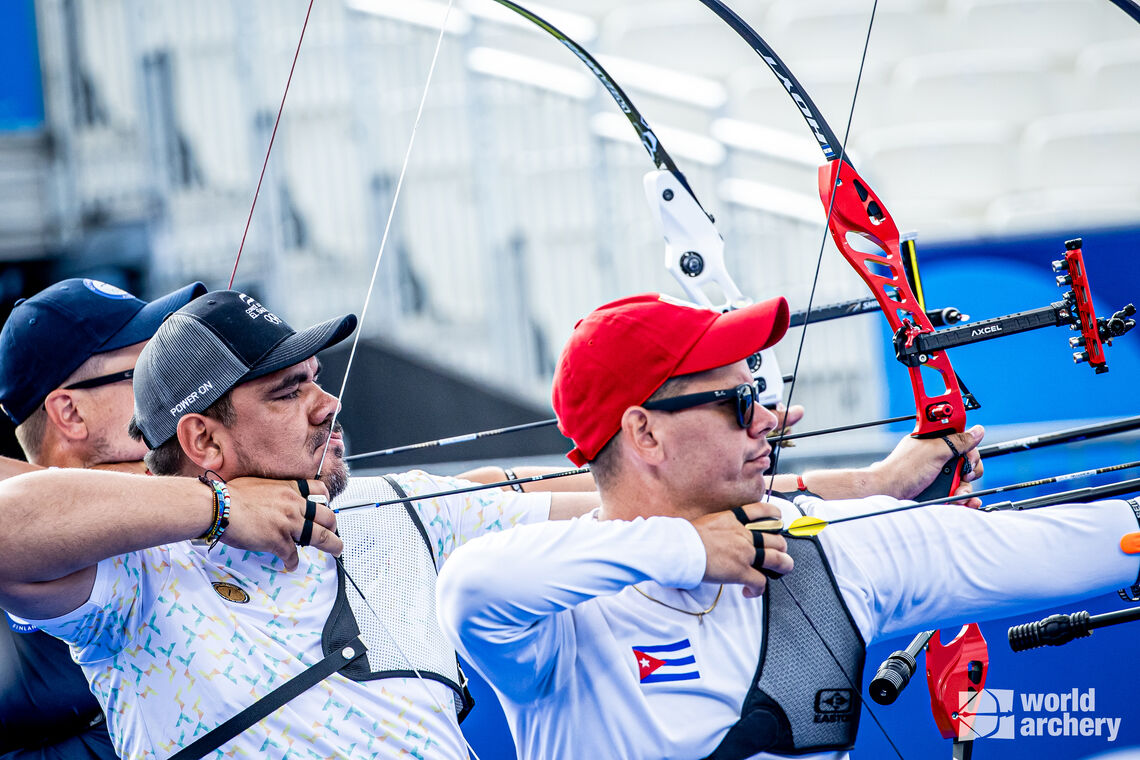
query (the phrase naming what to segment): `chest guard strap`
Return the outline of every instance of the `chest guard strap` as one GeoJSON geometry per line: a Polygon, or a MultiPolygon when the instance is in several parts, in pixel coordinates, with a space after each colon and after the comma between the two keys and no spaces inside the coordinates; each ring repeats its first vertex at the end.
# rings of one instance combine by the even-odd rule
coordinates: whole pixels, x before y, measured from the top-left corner
{"type": "MultiPolygon", "coordinates": [[[[345,542],[342,558],[378,613],[387,615],[386,626],[418,661],[412,663],[422,678],[440,681],[454,689],[457,715],[461,722],[474,704],[453,649],[447,645],[435,619],[435,560],[425,529],[405,493],[394,480],[387,477],[351,479],[341,499],[387,501],[397,497],[406,501],[381,515],[381,508],[364,507],[338,515],[338,530],[345,542]],[[418,637],[421,643],[415,648],[405,642],[418,637]],[[424,650],[436,656],[426,658],[424,650]]],[[[337,564],[338,587],[336,600],[322,634],[323,658],[171,756],[168,760],[196,760],[212,752],[321,681],[338,672],[352,680],[363,681],[389,677],[416,677],[415,671],[404,669],[383,669],[383,664],[401,656],[394,643],[353,591],[371,624],[361,631],[346,592],[343,565],[337,564]]]]}
{"type": "Polygon", "coordinates": [[[854,744],[860,715],[860,687],[865,658],[865,644],[845,604],[818,539],[787,537],[788,551],[795,563],[795,570],[778,580],[768,582],[764,597],[763,635],[758,667],[742,706],[741,717],[718,746],[705,760],[742,760],[761,752],[794,755],[852,748],[854,744]]]}
{"type": "Polygon", "coordinates": [[[363,658],[365,647],[357,637],[338,650],[328,654],[320,661],[290,679],[274,690],[266,694],[234,716],[214,728],[171,756],[168,760],[197,760],[213,752],[293,699],[349,664],[363,658]]]}

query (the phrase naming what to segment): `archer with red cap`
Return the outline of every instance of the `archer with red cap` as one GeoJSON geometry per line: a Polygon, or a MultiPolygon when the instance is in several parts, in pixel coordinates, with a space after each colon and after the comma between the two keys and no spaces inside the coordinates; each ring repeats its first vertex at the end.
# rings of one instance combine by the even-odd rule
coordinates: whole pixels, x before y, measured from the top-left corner
{"type": "Polygon", "coordinates": [[[553,401],[562,431],[574,440],[573,462],[589,462],[603,502],[596,512],[567,522],[530,525],[472,541],[455,551],[439,577],[438,608],[444,632],[499,694],[521,759],[559,757],[692,758],[735,760],[824,753],[834,759],[855,745],[866,645],[878,639],[1037,609],[1135,583],[1138,561],[1118,550],[1117,539],[1140,521],[1140,505],[1120,499],[1017,513],[985,513],[955,505],[913,510],[835,525],[816,537],[784,537],[778,527],[806,513],[826,519],[898,506],[891,495],[828,502],[815,496],[765,499],[773,414],[759,404],[746,357],[777,342],[787,329],[788,308],[780,298],[721,314],[651,293],[606,304],[578,323],[563,352],[554,379],[553,401]],[[1058,574],[1055,560],[1058,545],[1079,559],[1058,574]]]}

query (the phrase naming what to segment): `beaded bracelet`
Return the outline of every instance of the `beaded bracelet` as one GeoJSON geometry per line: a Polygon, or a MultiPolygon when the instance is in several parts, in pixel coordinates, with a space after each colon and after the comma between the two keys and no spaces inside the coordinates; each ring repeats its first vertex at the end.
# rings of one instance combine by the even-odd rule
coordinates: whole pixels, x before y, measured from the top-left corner
{"type": "Polygon", "coordinates": [[[218,542],[228,526],[230,510],[231,498],[225,483],[219,480],[208,478],[204,474],[198,478],[203,484],[210,486],[213,492],[213,506],[214,514],[212,524],[205,534],[198,538],[209,543],[209,549],[213,549],[218,542]]]}

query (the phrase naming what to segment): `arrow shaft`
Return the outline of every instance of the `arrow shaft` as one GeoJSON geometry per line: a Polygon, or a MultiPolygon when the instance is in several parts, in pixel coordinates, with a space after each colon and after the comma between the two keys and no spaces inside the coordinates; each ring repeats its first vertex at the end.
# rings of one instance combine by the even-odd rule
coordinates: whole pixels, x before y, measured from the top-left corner
{"type": "Polygon", "coordinates": [[[1113,497],[1140,491],[1140,477],[1100,486],[1081,488],[1015,502],[1001,502],[984,506],[983,511],[1020,511],[1070,502],[1084,502],[1113,497]]]}
{"type": "MultiPolygon", "coordinates": [[[[997,505],[982,506],[982,511],[996,511],[1008,509],[1026,509],[1079,499],[1067,498],[1067,495],[1094,492],[1098,495],[1116,495],[1140,488],[1140,478],[1102,487],[1079,489],[1015,503],[1011,506],[997,505]],[[1043,499],[1052,499],[1049,503],[1038,503],[1043,499]],[[1015,506],[1032,503],[1032,506],[1015,506]],[[1133,484],[1130,488],[1125,484],[1133,484]]],[[[971,496],[975,497],[1005,492],[1061,482],[1073,479],[1140,467],[1140,460],[1126,463],[1050,477],[1036,480],[1000,486],[975,492],[971,496]]],[[[926,500],[896,508],[841,518],[827,522],[828,526],[945,503],[950,499],[945,498],[926,500]]]]}
{"type": "Polygon", "coordinates": [[[1056,432],[1030,436],[982,447],[977,450],[983,459],[1059,444],[1080,441],[1140,429],[1140,414],[1118,420],[1075,427],[1056,432]]]}
{"type": "MultiPolygon", "coordinates": [[[[1125,463],[1080,471],[1029,481],[983,489],[971,494],[973,498],[1057,483],[1119,471],[1136,467],[1140,467],[1140,460],[1125,463]]],[[[945,499],[936,499],[916,503],[914,506],[926,506],[941,503],[945,503],[945,499]]]]}
{"type": "Polygon", "coordinates": [[[507,433],[517,432],[552,426],[557,423],[557,419],[552,418],[522,424],[487,430],[440,439],[386,449],[366,452],[345,457],[345,461],[351,461],[374,457],[386,456],[410,451],[419,450],[464,443],[507,433]]]}
{"type": "Polygon", "coordinates": [[[405,499],[395,499],[378,502],[373,501],[347,505],[333,510],[337,513],[364,507],[380,507],[403,503],[407,501],[416,501],[498,488],[519,484],[538,482],[552,479],[590,473],[588,466],[571,470],[534,476],[510,479],[492,483],[471,486],[412,496],[405,499]]]}

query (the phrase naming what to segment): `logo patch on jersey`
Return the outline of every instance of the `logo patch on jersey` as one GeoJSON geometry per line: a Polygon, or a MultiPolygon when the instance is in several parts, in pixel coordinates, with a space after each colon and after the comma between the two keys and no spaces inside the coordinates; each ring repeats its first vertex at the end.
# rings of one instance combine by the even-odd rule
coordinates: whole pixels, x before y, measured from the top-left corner
{"type": "Polygon", "coordinates": [[[5,613],[5,617],[11,630],[17,633],[25,634],[34,632],[40,630],[37,626],[30,624],[19,622],[12,618],[9,614],[5,613]]]}
{"type": "Polygon", "coordinates": [[[228,601],[240,604],[244,604],[250,601],[249,595],[242,589],[238,586],[227,582],[213,582],[212,585],[217,593],[223,598],[228,601]]]}
{"type": "Polygon", "coordinates": [[[683,639],[669,644],[632,647],[632,651],[638,666],[640,683],[650,683],[699,679],[700,675],[689,639],[683,639]]]}

